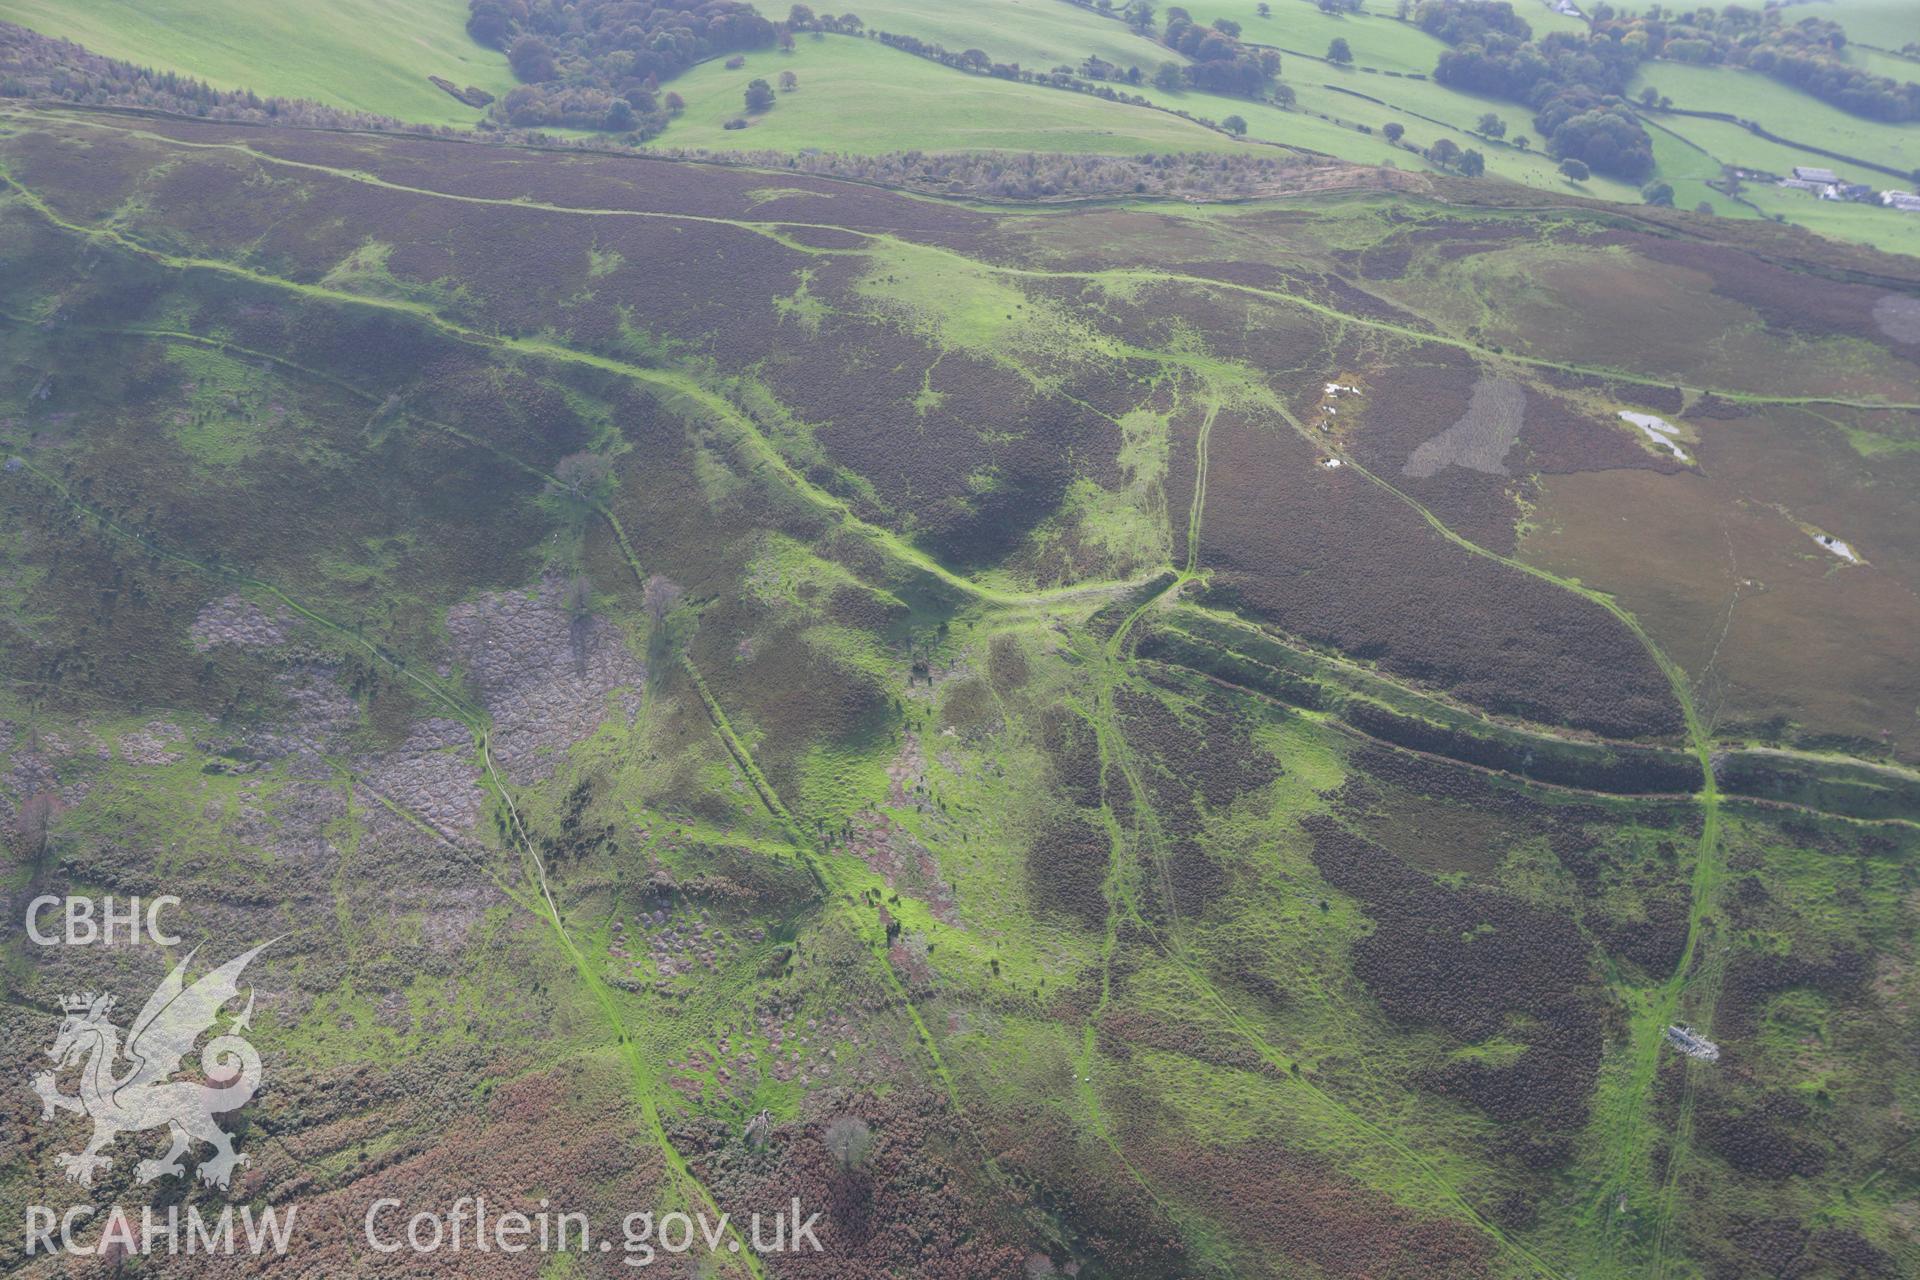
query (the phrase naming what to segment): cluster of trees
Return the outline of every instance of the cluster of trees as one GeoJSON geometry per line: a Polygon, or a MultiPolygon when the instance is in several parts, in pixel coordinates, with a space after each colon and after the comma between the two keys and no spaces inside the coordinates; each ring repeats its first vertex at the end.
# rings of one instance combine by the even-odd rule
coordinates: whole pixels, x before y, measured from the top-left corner
{"type": "Polygon", "coordinates": [[[1847,37],[1838,23],[1820,17],[1785,23],[1781,7],[1754,8],[1736,4],[1679,13],[1654,5],[1639,13],[1618,12],[1605,2],[1596,6],[1588,34],[1556,32],[1535,41],[1531,28],[1506,0],[1421,0],[1416,23],[1449,45],[1433,73],[1442,84],[1522,102],[1539,112],[1535,122],[1552,155],[1581,160],[1595,171],[1639,182],[1653,167],[1651,139],[1621,96],[1640,64],[1649,59],[1744,67],[1782,81],[1858,116],[1892,122],[1920,120],[1920,84],[1896,81],[1841,61],[1847,37]]]}
{"type": "Polygon", "coordinates": [[[1749,64],[1752,68],[1809,93],[1849,113],[1876,120],[1899,123],[1920,120],[1920,83],[1895,81],[1843,64],[1829,56],[1763,49],[1755,52],[1749,64]]]}
{"type": "Polygon", "coordinates": [[[1434,79],[1449,86],[1520,102],[1536,110],[1534,124],[1551,155],[1579,160],[1595,171],[1638,181],[1653,170],[1652,139],[1620,96],[1643,56],[1636,47],[1557,31],[1535,42],[1530,25],[1504,0],[1424,0],[1416,14],[1419,26],[1452,46],[1440,56],[1434,79]]]}
{"type": "Polygon", "coordinates": [[[1597,172],[1636,181],[1650,174],[1654,166],[1650,137],[1633,112],[1617,98],[1580,85],[1551,97],[1535,118],[1535,125],[1548,141],[1550,153],[1562,159],[1578,159],[1597,172]]]}
{"type": "Polygon", "coordinates": [[[1486,168],[1484,154],[1473,148],[1463,149],[1450,139],[1441,138],[1425,151],[1426,157],[1440,168],[1454,170],[1468,177],[1480,177],[1486,168]]]}
{"type": "Polygon", "coordinates": [[[1920,120],[1920,84],[1902,83],[1841,61],[1847,38],[1839,22],[1812,16],[1791,24],[1784,22],[1779,7],[1755,8],[1734,4],[1715,9],[1704,7],[1685,13],[1667,11],[1656,5],[1642,13],[1620,13],[1604,3],[1594,10],[1594,37],[1634,52],[1636,56],[1699,64],[1743,66],[1775,78],[1856,115],[1891,122],[1920,120]]]}
{"type": "Polygon", "coordinates": [[[988,152],[936,154],[899,152],[875,156],[819,152],[797,155],[777,151],[731,152],[656,148],[652,155],[791,171],[941,194],[1004,199],[1059,199],[1144,194],[1205,198],[1238,198],[1279,193],[1307,170],[1337,165],[1333,159],[1303,156],[1267,148],[1231,153],[1202,153],[1125,157],[1082,155],[988,152]]]}
{"type": "MultiPolygon", "coordinates": [[[[777,101],[773,87],[765,78],[753,78],[748,84],[744,93],[744,107],[749,114],[760,114],[772,109],[777,101]]],[[[778,78],[780,92],[792,92],[798,89],[798,76],[791,70],[781,71],[778,78]]],[[[726,122],[723,127],[730,130],[747,127],[747,120],[736,118],[726,122]]]]}
{"type": "Polygon", "coordinates": [[[651,136],[665,127],[667,115],[659,98],[659,83],[699,60],[727,50],[767,47],[776,41],[776,28],[748,4],[722,0],[469,0],[468,32],[480,43],[504,50],[520,86],[494,106],[495,117],[516,128],[558,126],[651,136]]]}
{"type": "Polygon", "coordinates": [[[1209,27],[1196,24],[1184,8],[1169,8],[1161,43],[1189,57],[1191,64],[1179,70],[1188,85],[1203,91],[1251,97],[1260,95],[1280,71],[1280,55],[1270,48],[1254,49],[1239,42],[1240,24],[1218,17],[1209,27]]]}
{"type": "Polygon", "coordinates": [[[1417,17],[1418,26],[1449,45],[1484,44],[1503,39],[1517,45],[1531,39],[1531,28],[1505,0],[1486,2],[1479,0],[1431,0],[1421,5],[1417,17]]]}
{"type": "Polygon", "coordinates": [[[791,6],[786,26],[789,31],[811,30],[844,35],[859,36],[865,32],[865,24],[857,14],[849,13],[841,15],[825,14],[816,16],[810,8],[802,3],[791,6]]]}

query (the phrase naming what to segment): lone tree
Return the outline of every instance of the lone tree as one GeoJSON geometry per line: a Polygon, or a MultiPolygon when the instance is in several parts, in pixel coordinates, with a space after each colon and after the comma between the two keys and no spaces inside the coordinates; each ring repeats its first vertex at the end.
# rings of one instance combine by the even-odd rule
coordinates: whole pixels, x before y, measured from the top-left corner
{"type": "Polygon", "coordinates": [[[1450,168],[1460,161],[1461,151],[1457,144],[1449,139],[1443,138],[1436,141],[1429,149],[1427,153],[1429,159],[1441,167],[1450,168]]]}
{"type": "Polygon", "coordinates": [[[1335,37],[1330,43],[1327,54],[1328,60],[1338,65],[1347,65],[1353,63],[1353,54],[1346,38],[1342,37],[1335,37]]]}
{"type": "Polygon", "coordinates": [[[1485,159],[1480,151],[1473,149],[1467,149],[1462,153],[1459,163],[1460,173],[1470,177],[1477,177],[1483,175],[1485,168],[1485,159]]]}
{"type": "Polygon", "coordinates": [[[1675,192],[1671,185],[1662,181],[1656,181],[1642,188],[1642,196],[1646,203],[1658,206],[1671,207],[1674,202],[1675,192]]]}
{"type": "Polygon", "coordinates": [[[583,451],[561,457],[555,468],[551,488],[578,502],[588,503],[598,499],[611,476],[611,465],[605,457],[591,452],[583,451]]]}
{"type": "Polygon", "coordinates": [[[683,98],[676,92],[669,91],[663,99],[663,105],[670,115],[677,116],[684,112],[686,105],[683,98]]]}
{"type": "Polygon", "coordinates": [[[1271,7],[1269,3],[1262,2],[1255,5],[1255,9],[1257,16],[1263,19],[1271,17],[1271,7]]]}
{"type": "Polygon", "coordinates": [[[1585,182],[1592,175],[1589,166],[1584,162],[1576,158],[1569,157],[1561,162],[1558,170],[1566,177],[1577,182],[1585,182]]]}
{"type": "Polygon", "coordinates": [[[1403,125],[1397,122],[1390,122],[1384,126],[1382,132],[1389,143],[1397,145],[1404,135],[1405,129],[1403,125]]]}
{"type": "Polygon", "coordinates": [[[798,86],[798,79],[796,74],[790,70],[781,72],[778,79],[779,87],[782,92],[794,92],[798,86]]]}
{"type": "Polygon", "coordinates": [[[644,583],[642,600],[643,606],[654,626],[659,627],[678,604],[684,596],[684,589],[663,575],[656,573],[649,576],[644,583]]]}
{"type": "Polygon", "coordinates": [[[1221,123],[1223,129],[1236,136],[1244,136],[1248,129],[1248,124],[1243,118],[1236,114],[1227,116],[1221,123]]]}
{"type": "Polygon", "coordinates": [[[673,624],[674,612],[684,597],[684,589],[663,575],[655,572],[643,583],[642,604],[650,622],[647,640],[650,665],[657,671],[665,671],[675,651],[684,641],[686,629],[673,624]]]}
{"type": "Polygon", "coordinates": [[[15,851],[26,862],[36,862],[47,850],[50,825],[62,806],[59,797],[54,792],[41,792],[30,797],[20,806],[15,816],[15,851]]]}
{"type": "Polygon", "coordinates": [[[840,1116],[828,1124],[823,1135],[823,1142],[829,1153],[841,1170],[851,1171],[860,1167],[871,1153],[873,1142],[870,1129],[865,1121],[855,1116],[840,1116]]]}
{"type": "Polygon", "coordinates": [[[1476,131],[1484,136],[1496,139],[1503,138],[1507,131],[1507,123],[1493,112],[1487,112],[1482,115],[1477,122],[1476,131]]]}
{"type": "Polygon", "coordinates": [[[756,78],[749,83],[745,91],[745,105],[748,112],[763,112],[772,108],[775,101],[774,90],[764,78],[756,78]]]}

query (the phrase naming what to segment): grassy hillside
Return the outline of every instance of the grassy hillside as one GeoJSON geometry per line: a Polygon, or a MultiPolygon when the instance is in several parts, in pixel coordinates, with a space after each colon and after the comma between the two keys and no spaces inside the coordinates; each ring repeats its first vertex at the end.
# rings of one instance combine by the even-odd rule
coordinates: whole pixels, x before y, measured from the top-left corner
{"type": "Polygon", "coordinates": [[[1852,41],[1897,51],[1909,42],[1920,39],[1920,24],[1916,24],[1914,8],[1908,0],[1832,0],[1829,4],[1808,12],[1842,22],[1852,41]]]}
{"type": "MultiPolygon", "coordinates": [[[[1254,0],[1205,0],[1187,7],[1201,23],[1225,17],[1242,25],[1242,40],[1315,56],[1323,55],[1334,38],[1347,38],[1357,63],[1410,73],[1429,74],[1445,45],[1412,24],[1394,19],[1391,4],[1373,6],[1378,11],[1352,14],[1327,14],[1305,0],[1283,0],[1272,4],[1270,17],[1259,17],[1254,0]]],[[[1531,12],[1521,11],[1531,20],[1531,12]]]]}
{"type": "Polygon", "coordinates": [[[1804,193],[1772,187],[1749,187],[1743,194],[1769,215],[1835,239],[1869,243],[1889,251],[1920,256],[1920,216],[1893,213],[1882,208],[1857,204],[1818,200],[1804,193]]]}
{"type": "MultiPolygon", "coordinates": [[[[1237,114],[1247,121],[1251,138],[1314,149],[1358,162],[1424,167],[1417,154],[1387,144],[1377,131],[1393,120],[1406,126],[1408,141],[1425,145],[1443,136],[1484,151],[1490,173],[1515,181],[1606,198],[1638,199],[1633,187],[1599,178],[1581,188],[1565,182],[1550,158],[1473,138],[1469,132],[1482,113],[1492,110],[1514,122],[1514,133],[1526,130],[1524,108],[1407,77],[1429,71],[1443,45],[1408,24],[1364,14],[1332,18],[1307,3],[1279,5],[1270,19],[1257,19],[1251,3],[1194,8],[1197,17],[1229,16],[1243,22],[1245,39],[1322,53],[1332,35],[1347,35],[1364,67],[1342,68],[1311,58],[1283,55],[1285,79],[1299,94],[1298,111],[1210,93],[1160,90],[1147,83],[1128,88],[1159,104],[1216,121],[1237,114]]],[[[962,6],[938,0],[883,0],[860,11],[871,28],[915,37],[953,49],[980,48],[995,60],[1043,70],[1062,65],[1077,66],[1090,55],[1149,73],[1163,61],[1184,62],[1182,56],[1112,20],[1058,0],[986,0],[962,6]]]]}
{"type": "MultiPolygon", "coordinates": [[[[1533,145],[1523,150],[1514,144],[1477,136],[1472,132],[1483,114],[1491,112],[1509,123],[1509,139],[1527,135],[1533,130],[1526,108],[1484,96],[1456,92],[1434,82],[1367,74],[1355,69],[1297,59],[1288,71],[1288,83],[1297,91],[1297,108],[1368,126],[1377,131],[1396,121],[1407,130],[1403,142],[1424,148],[1443,137],[1483,152],[1488,174],[1544,189],[1575,190],[1599,198],[1638,200],[1634,186],[1598,175],[1583,184],[1573,184],[1558,172],[1557,161],[1533,145]]],[[[1418,157],[1399,151],[1400,163],[1412,167],[1421,165],[1418,157]]],[[[1335,152],[1353,158],[1345,148],[1335,152]]]]}
{"type": "Polygon", "coordinates": [[[1674,204],[1680,208],[1695,209],[1705,203],[1719,216],[1752,217],[1754,211],[1707,184],[1722,177],[1722,166],[1717,158],[1690,139],[1662,129],[1650,129],[1659,175],[1675,189],[1674,204]]]}
{"type": "Polygon", "coordinates": [[[801,38],[793,52],[748,54],[744,68],[728,69],[720,59],[701,64],[672,83],[688,106],[658,141],[665,145],[735,149],[819,149],[867,153],[907,150],[1019,150],[1119,154],[1232,149],[1246,145],[1169,114],[1074,93],[968,75],[869,40],[827,35],[801,38]],[[756,77],[774,83],[783,70],[798,76],[799,90],[780,94],[772,111],[750,117],[745,130],[725,130],[725,122],[744,116],[744,88],[756,77]]]}
{"type": "Polygon", "coordinates": [[[251,89],[263,95],[305,98],[345,108],[433,124],[472,125],[481,115],[427,82],[429,74],[501,95],[515,84],[503,54],[476,44],[463,30],[468,8],[464,0],[163,0],[0,0],[0,18],[77,42],[102,55],[195,77],[221,88],[251,89]]]}
{"type": "MultiPolygon", "coordinates": [[[[598,1226],[632,1212],[817,1205],[824,1263],[840,1275],[1653,1280],[1774,1276],[1782,1239],[1814,1278],[1920,1274],[1913,1161],[1920,701],[1920,266],[1746,222],[1588,208],[1477,208],[1488,187],[1358,188],[1260,201],[991,208],[792,172],[0,105],[0,388],[0,879],[36,894],[170,893],[203,964],[265,939],[254,1042],[270,1075],[238,1136],[248,1202],[301,1210],[288,1275],[347,1275],[371,1199],[469,1185],[493,1204],[579,1204],[598,1226]],[[1683,1058],[1663,1037],[1683,1021],[1724,1047],[1717,1063],[1683,1058]],[[1660,415],[1663,444],[1620,414],[1660,415]]],[[[753,134],[857,108],[964,139],[967,79],[862,42],[824,40],[727,74],[802,77],[753,134]],[[850,96],[892,64],[930,79],[870,100],[850,96]]],[[[159,948],[6,946],[0,1079],[34,1080],[74,989],[144,999],[174,960],[159,948]]],[[[19,1124],[0,1196],[61,1206],[83,1117],[19,1124]]],[[[722,1248],[686,1269],[719,1280],[792,1276],[780,1260],[753,1270],[722,1248]]],[[[110,1186],[131,1213],[184,1187],[131,1185],[125,1142],[110,1186]]],[[[581,1280],[632,1274],[622,1258],[569,1256],[544,1269],[581,1280]]],[[[0,1232],[0,1272],[46,1270],[0,1232]]],[[[1032,109],[1100,103],[1029,89],[1032,109]]]]}
{"type": "MultiPolygon", "coordinates": [[[[1156,103],[1214,120],[1241,115],[1252,138],[1314,149],[1357,162],[1427,167],[1415,150],[1443,137],[1483,152],[1489,175],[1539,188],[1637,204],[1638,186],[1597,175],[1582,184],[1571,183],[1537,144],[1522,150],[1511,140],[1532,134],[1531,112],[1520,104],[1452,89],[1427,78],[1445,45],[1414,26],[1383,13],[1329,15],[1307,0],[1280,0],[1263,19],[1251,0],[1217,0],[1186,6],[1199,22],[1223,17],[1241,23],[1243,39],[1283,50],[1283,78],[1297,95],[1295,110],[1206,93],[1167,92],[1146,84],[1133,88],[1156,103]],[[1488,111],[1508,122],[1507,142],[1480,137],[1472,132],[1488,111]],[[1356,58],[1352,66],[1335,66],[1322,56],[1334,38],[1346,38],[1356,58]],[[1404,126],[1406,147],[1392,147],[1379,134],[1389,122],[1404,126]]],[[[882,0],[861,13],[871,27],[958,48],[981,48],[996,61],[1043,69],[1078,64],[1089,55],[1146,71],[1179,55],[1113,20],[1059,0],[987,0],[963,6],[936,0],[882,0]]],[[[1795,140],[1905,169],[1920,166],[1920,126],[1889,125],[1854,117],[1765,77],[1730,69],[1655,63],[1633,87],[1636,94],[1650,85],[1685,108],[1734,112],[1795,140]]],[[[1670,183],[1682,207],[1710,206],[1720,216],[1756,218],[1756,209],[1707,186],[1726,164],[1786,171],[1796,164],[1832,162],[1810,151],[1764,140],[1732,125],[1662,115],[1655,134],[1656,179],[1670,183]]],[[[1768,192],[1767,212],[1834,235],[1903,250],[1920,236],[1894,215],[1868,208],[1837,213],[1768,192]]],[[[1520,12],[1541,33],[1579,26],[1541,6],[1521,5],[1520,12]]],[[[1920,65],[1862,50],[1858,56],[1920,71],[1920,65]]]]}
{"type": "Polygon", "coordinates": [[[1063,64],[1077,65],[1092,54],[1123,67],[1138,66],[1149,72],[1162,61],[1185,62],[1182,56],[1116,22],[1056,0],[880,0],[873,4],[861,4],[857,10],[871,30],[910,34],[957,51],[979,47],[996,61],[1044,70],[1063,64]]]}
{"type": "MultiPolygon", "coordinates": [[[[743,73],[729,72],[719,60],[694,68],[671,85],[690,105],[662,138],[665,145],[743,149],[819,149],[863,153],[897,150],[994,149],[1126,154],[1231,148],[1231,139],[1162,114],[1012,82],[970,76],[866,41],[804,37],[793,54],[756,53],[743,73]],[[741,113],[745,83],[786,68],[801,76],[803,87],[742,131],[723,128],[741,113]]],[[[463,0],[324,0],[298,10],[221,0],[0,0],[0,15],[78,41],[102,53],[192,74],[223,86],[242,86],[437,124],[469,125],[480,117],[426,82],[431,73],[500,94],[513,84],[502,57],[465,36],[463,0]]],[[[1448,88],[1428,78],[1445,45],[1376,2],[1371,11],[1330,16],[1309,0],[1272,0],[1264,18],[1252,0],[1198,0],[1186,8],[1202,23],[1225,17],[1241,24],[1244,40],[1282,50],[1284,80],[1298,95],[1293,109],[1212,94],[1131,87],[1157,104],[1210,121],[1240,115],[1252,139],[1315,150],[1359,163],[1428,168],[1418,151],[1443,138],[1482,151],[1488,175],[1549,191],[1638,203],[1639,185],[1598,177],[1573,185],[1540,146],[1527,107],[1448,88]],[[1508,123],[1507,143],[1472,133],[1488,111],[1508,123]],[[1347,40],[1356,61],[1342,68],[1324,60],[1335,38],[1347,40]],[[1380,132],[1395,122],[1405,129],[1405,145],[1389,146],[1380,132]]],[[[1758,74],[1661,62],[1646,67],[1631,90],[1655,89],[1682,108],[1733,112],[1791,140],[1775,143],[1722,123],[1657,116],[1655,179],[1671,183],[1679,203],[1733,217],[1777,216],[1834,235],[1905,250],[1920,234],[1898,215],[1871,209],[1836,212],[1781,192],[1743,203],[1707,187],[1723,165],[1785,171],[1797,163],[1836,164],[1806,146],[1858,156],[1902,173],[1920,169],[1920,127],[1863,120],[1758,74]]],[[[1115,19],[1061,0],[878,0],[858,10],[871,31],[888,31],[1044,71],[1097,58],[1145,72],[1182,57],[1115,19]]],[[[1920,77],[1920,63],[1891,52],[1911,38],[1908,9],[1892,0],[1847,0],[1826,10],[1847,24],[1860,44],[1847,59],[1882,75],[1920,77]]],[[[1580,25],[1528,0],[1516,7],[1539,35],[1580,25]]],[[[1900,182],[1889,174],[1853,174],[1882,186],[1900,182]]]]}
{"type": "MultiPolygon", "coordinates": [[[[1754,122],[1787,140],[1867,159],[1909,173],[1920,167],[1920,123],[1891,124],[1858,117],[1757,73],[1724,67],[1706,68],[1660,62],[1646,65],[1628,90],[1636,97],[1647,87],[1653,87],[1679,108],[1729,113],[1754,122]]],[[[1808,154],[1795,163],[1835,164],[1808,154]]],[[[1913,76],[1920,79],[1920,66],[1913,67],[1913,76]]],[[[1687,123],[1673,122],[1684,131],[1687,123]]]]}

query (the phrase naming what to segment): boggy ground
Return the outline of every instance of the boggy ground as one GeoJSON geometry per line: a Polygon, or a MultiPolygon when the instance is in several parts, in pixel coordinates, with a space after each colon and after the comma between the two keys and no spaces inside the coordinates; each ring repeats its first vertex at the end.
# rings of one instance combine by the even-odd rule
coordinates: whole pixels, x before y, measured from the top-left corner
{"type": "MultiPolygon", "coordinates": [[[[0,379],[9,388],[0,479],[0,784],[12,920],[38,892],[179,894],[181,932],[214,960],[281,934],[252,970],[268,1085],[246,1111],[244,1195],[337,1222],[392,1186],[577,1200],[583,1209],[825,1207],[822,1257],[701,1260],[722,1275],[1366,1275],[1900,1274],[1916,1266],[1913,702],[1903,657],[1920,354],[1888,302],[1917,288],[1864,259],[1849,280],[1586,212],[1520,216],[1358,191],[1286,204],[994,212],[780,173],[76,113],[10,115],[0,142],[0,379]],[[1720,1062],[1690,1065],[1661,1044],[1674,1020],[1720,1041],[1720,1062]],[[1662,415],[1684,460],[1616,415],[1662,415]]],[[[4,1070],[31,1077],[61,994],[92,988],[141,999],[177,956],[37,946],[10,932],[4,1070]]],[[[51,1158],[79,1139],[20,1091],[7,1105],[9,1201],[74,1203],[51,1158]]],[[[279,1269],[364,1274],[378,1261],[336,1231],[279,1269]]],[[[139,1203],[129,1138],[94,1198],[139,1203]]]]}

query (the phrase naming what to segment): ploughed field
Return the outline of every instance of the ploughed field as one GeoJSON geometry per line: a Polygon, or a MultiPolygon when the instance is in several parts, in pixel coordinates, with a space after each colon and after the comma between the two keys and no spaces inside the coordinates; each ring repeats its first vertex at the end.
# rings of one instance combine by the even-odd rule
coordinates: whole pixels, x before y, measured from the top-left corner
{"type": "MultiPolygon", "coordinates": [[[[638,1208],[823,1208],[823,1254],[761,1258],[763,1275],[1459,1276],[1902,1275],[1920,1268],[1914,936],[1920,853],[1920,276],[1910,262],[1747,226],[1736,243],[1628,209],[1516,213],[1382,188],[1369,170],[1289,200],[992,210],[766,170],[49,110],[0,119],[0,600],[0,809],[12,892],[180,896],[179,928],[217,962],[264,939],[253,1033],[270,1081],[247,1111],[245,1198],[301,1205],[300,1268],[351,1274],[364,1204],[379,1195],[550,1199],[611,1220],[638,1208]],[[1664,1036],[1681,1023],[1716,1042],[1717,1062],[1683,1057],[1664,1036]],[[852,1116],[872,1138],[858,1159],[826,1136],[852,1116]]],[[[159,982],[161,953],[37,949],[10,935],[3,1069],[23,1081],[42,1069],[59,994],[159,982]]],[[[139,1195],[125,1154],[91,1189],[61,1182],[51,1157],[75,1143],[15,1099],[7,1198],[59,1206],[139,1195]]],[[[574,1258],[579,1274],[624,1274],[619,1254],[574,1258]]]]}

